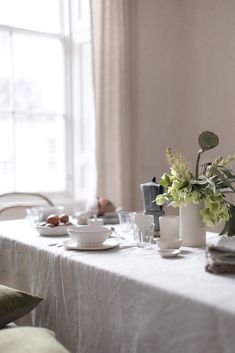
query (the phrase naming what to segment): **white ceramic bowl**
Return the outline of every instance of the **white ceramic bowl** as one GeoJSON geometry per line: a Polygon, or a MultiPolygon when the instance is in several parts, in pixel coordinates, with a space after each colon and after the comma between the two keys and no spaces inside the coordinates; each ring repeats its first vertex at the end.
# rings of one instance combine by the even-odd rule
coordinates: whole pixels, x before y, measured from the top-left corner
{"type": "Polygon", "coordinates": [[[61,225],[53,228],[42,226],[35,226],[35,228],[40,235],[45,236],[63,236],[68,234],[67,227],[68,229],[68,225],[61,225]]]}
{"type": "Polygon", "coordinates": [[[160,252],[159,253],[162,257],[169,258],[178,256],[180,254],[180,250],[176,249],[162,249],[158,251],[160,252]]]}
{"type": "Polygon", "coordinates": [[[68,228],[68,233],[74,242],[80,245],[87,246],[97,246],[103,244],[103,243],[108,237],[111,234],[112,230],[107,227],[101,226],[93,226],[87,225],[81,226],[83,225],[73,228],[68,228]]]}
{"type": "Polygon", "coordinates": [[[179,249],[182,244],[182,239],[178,238],[173,238],[165,239],[167,238],[161,239],[161,238],[157,240],[157,243],[160,249],[179,249]]]}

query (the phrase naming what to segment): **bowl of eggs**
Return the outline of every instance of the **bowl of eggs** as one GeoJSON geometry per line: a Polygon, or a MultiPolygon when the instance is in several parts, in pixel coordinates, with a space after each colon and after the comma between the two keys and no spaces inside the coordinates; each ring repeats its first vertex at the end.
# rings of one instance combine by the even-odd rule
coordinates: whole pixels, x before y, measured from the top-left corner
{"type": "Polygon", "coordinates": [[[73,224],[70,220],[68,215],[64,213],[60,214],[61,215],[52,214],[47,217],[46,221],[40,222],[39,224],[35,225],[35,228],[40,235],[47,236],[58,236],[67,235],[68,233],[68,227],[72,228],[73,224]]]}

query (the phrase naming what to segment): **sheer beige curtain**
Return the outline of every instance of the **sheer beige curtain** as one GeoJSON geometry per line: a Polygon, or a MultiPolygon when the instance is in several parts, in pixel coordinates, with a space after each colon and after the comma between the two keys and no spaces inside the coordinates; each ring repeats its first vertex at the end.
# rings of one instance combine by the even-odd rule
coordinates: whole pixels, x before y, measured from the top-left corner
{"type": "Polygon", "coordinates": [[[130,87],[130,44],[129,40],[130,30],[130,5],[129,0],[91,0],[92,8],[92,12],[94,55],[95,88],[96,116],[97,175],[97,192],[99,196],[104,196],[109,198],[114,202],[116,206],[122,206],[126,209],[131,210],[132,205],[131,184],[131,172],[132,168],[131,153],[131,120],[130,87]]]}

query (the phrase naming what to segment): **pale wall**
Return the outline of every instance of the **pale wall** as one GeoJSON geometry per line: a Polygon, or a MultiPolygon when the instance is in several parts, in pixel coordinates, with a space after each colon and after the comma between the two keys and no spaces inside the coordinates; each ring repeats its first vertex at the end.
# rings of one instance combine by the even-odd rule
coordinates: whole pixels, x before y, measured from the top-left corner
{"type": "Polygon", "coordinates": [[[172,146],[175,150],[182,151],[189,160],[193,167],[197,150],[197,135],[204,130],[210,130],[219,134],[221,141],[219,147],[205,155],[204,159],[209,160],[219,154],[235,153],[235,8],[235,0],[132,0],[132,47],[133,135],[134,150],[133,159],[133,209],[142,209],[139,188],[139,183],[148,181],[151,176],[155,175],[158,179],[168,167],[165,157],[165,150],[167,146],[172,146]]]}

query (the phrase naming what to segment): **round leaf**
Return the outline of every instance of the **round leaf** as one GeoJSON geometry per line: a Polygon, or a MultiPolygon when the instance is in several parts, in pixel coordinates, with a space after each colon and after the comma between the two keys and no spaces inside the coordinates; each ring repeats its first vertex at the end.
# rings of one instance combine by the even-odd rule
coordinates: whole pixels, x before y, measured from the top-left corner
{"type": "Polygon", "coordinates": [[[198,142],[200,146],[203,151],[209,150],[217,146],[219,142],[219,138],[218,137],[215,133],[209,131],[205,131],[201,133],[198,138],[198,142]]]}

